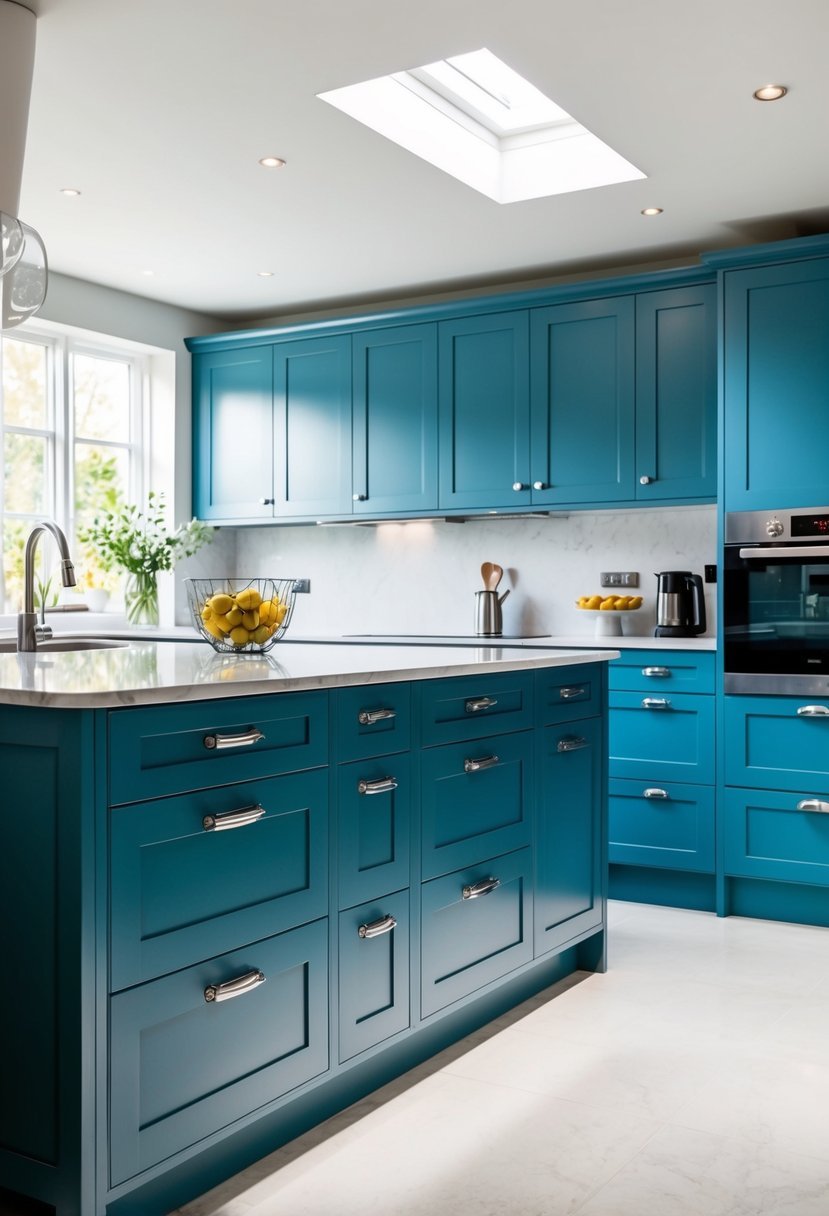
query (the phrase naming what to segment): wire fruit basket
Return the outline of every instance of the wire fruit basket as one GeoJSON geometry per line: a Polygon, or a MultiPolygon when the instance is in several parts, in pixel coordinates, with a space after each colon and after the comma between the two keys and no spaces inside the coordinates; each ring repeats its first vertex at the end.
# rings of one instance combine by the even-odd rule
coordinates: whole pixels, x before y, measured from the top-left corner
{"type": "Polygon", "coordinates": [[[228,579],[185,579],[193,622],[200,635],[220,653],[264,653],[273,647],[286,632],[292,618],[295,599],[295,579],[228,579]]]}

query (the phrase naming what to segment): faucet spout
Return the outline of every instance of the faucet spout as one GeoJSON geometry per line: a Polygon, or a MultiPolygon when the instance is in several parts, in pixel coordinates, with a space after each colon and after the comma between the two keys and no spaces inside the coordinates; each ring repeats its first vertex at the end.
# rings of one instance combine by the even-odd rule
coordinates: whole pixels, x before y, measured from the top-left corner
{"type": "Polygon", "coordinates": [[[40,538],[44,532],[49,532],[57,544],[61,559],[61,580],[64,587],[76,586],[74,568],[65,534],[56,522],[45,518],[34,525],[27,539],[24,556],[24,596],[23,609],[18,616],[18,650],[31,652],[36,649],[38,637],[48,636],[52,631],[46,625],[38,625],[34,605],[34,581],[36,552],[40,538]]]}

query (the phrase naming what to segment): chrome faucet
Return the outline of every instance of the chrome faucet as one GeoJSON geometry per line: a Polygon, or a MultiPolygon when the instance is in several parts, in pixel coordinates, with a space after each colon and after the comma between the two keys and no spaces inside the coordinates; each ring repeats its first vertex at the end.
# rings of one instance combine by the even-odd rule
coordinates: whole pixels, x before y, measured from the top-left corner
{"type": "Polygon", "coordinates": [[[34,606],[34,584],[35,558],[39,537],[47,530],[54,538],[61,555],[61,580],[64,587],[76,586],[75,574],[66,537],[60,527],[53,520],[43,519],[33,526],[26,543],[24,559],[24,598],[23,609],[18,615],[18,627],[17,646],[19,652],[31,652],[37,650],[37,642],[51,637],[52,629],[43,622],[39,623],[34,606]]]}

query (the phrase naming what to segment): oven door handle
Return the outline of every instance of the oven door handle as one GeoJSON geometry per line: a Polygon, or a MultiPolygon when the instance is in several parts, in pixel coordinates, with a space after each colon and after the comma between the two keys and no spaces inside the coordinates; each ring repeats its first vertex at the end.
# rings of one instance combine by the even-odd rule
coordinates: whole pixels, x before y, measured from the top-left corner
{"type": "Polygon", "coordinates": [[[738,554],[741,559],[752,559],[763,560],[797,558],[815,558],[829,561],[829,545],[791,545],[786,544],[773,546],[757,546],[739,547],[738,554]]]}

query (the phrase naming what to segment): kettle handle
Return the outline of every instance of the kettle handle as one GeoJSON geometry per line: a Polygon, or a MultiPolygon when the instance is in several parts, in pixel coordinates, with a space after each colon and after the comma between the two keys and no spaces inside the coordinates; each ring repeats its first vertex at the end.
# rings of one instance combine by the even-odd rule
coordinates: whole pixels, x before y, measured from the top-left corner
{"type": "Polygon", "coordinates": [[[501,605],[510,593],[510,589],[507,589],[498,599],[498,604],[501,605]]]}
{"type": "Polygon", "coordinates": [[[694,635],[704,633],[707,627],[706,613],[702,577],[696,574],[691,574],[688,579],[689,586],[693,593],[694,609],[694,618],[692,624],[694,635]]]}

